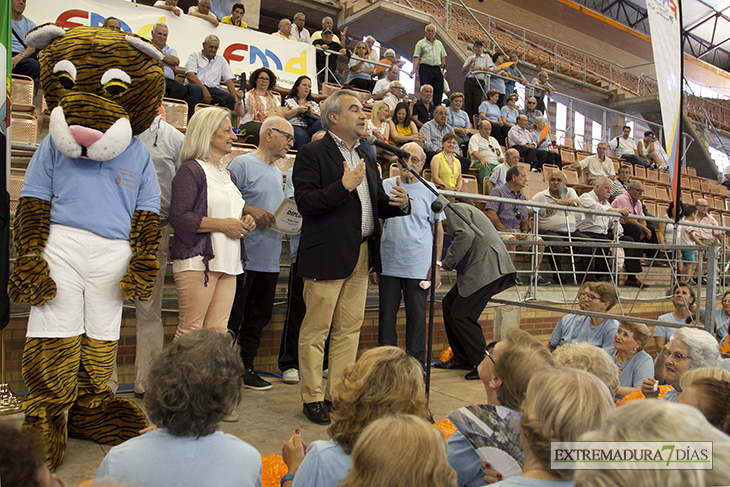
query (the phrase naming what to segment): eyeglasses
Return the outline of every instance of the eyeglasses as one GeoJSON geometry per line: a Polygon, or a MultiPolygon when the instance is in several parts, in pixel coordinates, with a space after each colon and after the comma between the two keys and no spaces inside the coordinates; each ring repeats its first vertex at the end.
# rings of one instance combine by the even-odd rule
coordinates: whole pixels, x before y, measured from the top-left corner
{"type": "Polygon", "coordinates": [[[272,127],[271,130],[273,130],[285,136],[287,142],[292,142],[294,139],[293,135],[290,134],[279,129],[272,127]]]}
{"type": "Polygon", "coordinates": [[[558,182],[562,183],[563,181],[563,179],[561,178],[550,178],[549,181],[552,182],[558,182]]]}
{"type": "Polygon", "coordinates": [[[258,77],[257,80],[262,81],[269,82],[270,80],[270,78],[266,77],[258,77]]]}
{"type": "Polygon", "coordinates": [[[536,102],[529,102],[528,100],[527,104],[536,104],[536,102]]]}
{"type": "Polygon", "coordinates": [[[496,148],[491,145],[488,145],[489,149],[495,154],[498,156],[500,156],[501,155],[501,151],[498,147],[496,148]]]}
{"type": "Polygon", "coordinates": [[[514,209],[514,214],[517,219],[522,219],[522,215],[519,207],[515,206],[514,209]]]}
{"type": "Polygon", "coordinates": [[[691,356],[687,355],[677,352],[669,352],[668,349],[665,353],[665,357],[668,358],[672,357],[671,358],[675,361],[679,361],[692,358],[691,356]]]}
{"type": "Polygon", "coordinates": [[[486,348],[485,351],[485,357],[488,357],[493,364],[496,365],[496,364],[493,358],[490,353],[486,348]]]}
{"type": "Polygon", "coordinates": [[[643,194],[645,191],[643,189],[629,188],[630,189],[637,192],[639,194],[643,194]]]}
{"type": "Polygon", "coordinates": [[[596,296],[591,294],[587,292],[582,292],[579,294],[579,298],[582,298],[588,300],[586,301],[591,301],[600,300],[601,298],[600,296],[596,296]]]}
{"type": "Polygon", "coordinates": [[[700,207],[709,207],[709,205],[708,204],[704,204],[704,205],[699,204],[695,206],[700,207]]]}

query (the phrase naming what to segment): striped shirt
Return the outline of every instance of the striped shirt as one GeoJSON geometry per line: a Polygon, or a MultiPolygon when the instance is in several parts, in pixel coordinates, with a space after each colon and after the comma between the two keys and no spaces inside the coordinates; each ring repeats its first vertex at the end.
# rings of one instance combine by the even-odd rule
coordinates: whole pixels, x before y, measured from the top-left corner
{"type": "MultiPolygon", "coordinates": [[[[486,210],[492,209],[496,212],[502,224],[507,228],[519,230],[521,221],[529,218],[528,212],[526,206],[513,204],[492,202],[486,202],[486,210]]],[[[489,196],[526,201],[526,196],[520,191],[516,192],[506,183],[493,189],[489,196]]]]}
{"type": "Polygon", "coordinates": [[[441,41],[435,39],[433,43],[429,42],[425,37],[416,44],[413,58],[418,57],[420,64],[435,66],[441,66],[441,59],[447,56],[445,49],[441,41]]]}
{"type": "MultiPolygon", "coordinates": [[[[356,188],[361,204],[362,213],[361,218],[361,235],[363,238],[371,236],[374,231],[374,216],[367,178],[365,175],[360,185],[356,188]]],[[[359,163],[361,158],[356,149],[360,144],[360,140],[357,141],[352,150],[350,150],[344,141],[330,131],[329,133],[332,137],[341,153],[348,165],[349,170],[354,170],[359,163]]]]}

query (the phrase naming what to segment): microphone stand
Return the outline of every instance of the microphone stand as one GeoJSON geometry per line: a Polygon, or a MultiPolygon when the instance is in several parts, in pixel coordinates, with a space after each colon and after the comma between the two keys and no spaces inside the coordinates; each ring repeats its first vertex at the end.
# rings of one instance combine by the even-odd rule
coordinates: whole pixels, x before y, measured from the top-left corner
{"type": "MultiPolygon", "coordinates": [[[[431,356],[433,344],[433,339],[435,296],[435,277],[438,270],[436,262],[440,256],[437,256],[437,234],[433,231],[431,266],[431,277],[428,330],[427,347],[424,366],[425,372],[425,390],[428,402],[430,400],[431,356]]],[[[442,195],[408,164],[408,163],[400,154],[396,154],[402,170],[407,170],[412,174],[430,191],[436,196],[436,200],[432,201],[431,208],[434,213],[434,221],[438,223],[440,213],[447,207],[467,224],[478,236],[483,237],[483,232],[475,225],[467,220],[449,201],[446,197],[442,195]]]]}

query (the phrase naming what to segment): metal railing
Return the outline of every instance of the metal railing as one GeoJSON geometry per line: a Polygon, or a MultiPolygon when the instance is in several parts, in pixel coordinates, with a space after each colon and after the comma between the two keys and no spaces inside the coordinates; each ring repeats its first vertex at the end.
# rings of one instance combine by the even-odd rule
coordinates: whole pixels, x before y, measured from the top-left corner
{"type": "MultiPolygon", "coordinates": [[[[713,307],[718,293],[717,284],[723,293],[727,284],[724,278],[728,265],[728,254],[730,250],[724,245],[726,232],[730,232],[730,227],[702,225],[697,223],[680,221],[674,228],[674,243],[682,226],[717,230],[723,232],[723,248],[715,246],[679,245],[675,243],[655,244],[619,241],[621,213],[594,211],[579,207],[560,206],[559,211],[571,212],[576,215],[584,214],[599,215],[611,218],[612,238],[603,241],[585,240],[573,237],[564,243],[570,251],[551,253],[540,249],[550,246],[560,246],[561,242],[541,238],[550,234],[541,233],[537,216],[527,239],[508,243],[530,246],[526,252],[513,251],[515,257],[522,255],[530,259],[529,269],[518,270],[518,275],[526,277],[527,283],[516,287],[518,299],[514,301],[502,300],[503,303],[530,306],[530,302],[537,300],[555,302],[555,292],[553,286],[542,292],[538,282],[541,268],[536,264],[546,257],[558,259],[568,258],[571,265],[570,271],[552,270],[560,277],[567,276],[569,281],[582,286],[588,275],[602,277],[613,286],[619,298],[617,306],[618,310],[612,317],[622,316],[627,319],[653,325],[659,324],[655,321],[630,316],[640,298],[640,292],[627,300],[619,291],[619,276],[629,272],[620,272],[621,249],[640,249],[654,256],[636,258],[647,262],[638,278],[644,282],[648,278],[665,281],[668,288],[687,277],[680,274],[681,250],[691,250],[699,253],[697,273],[699,277],[697,288],[697,304],[702,298],[703,293],[701,280],[706,268],[706,284],[704,294],[709,307],[713,307]],[[606,255],[584,253],[581,257],[590,261],[579,270],[575,268],[576,253],[573,248],[609,249],[600,252],[606,255]],[[603,259],[608,270],[604,272],[589,271],[596,259],[603,259]],[[657,257],[659,251],[674,253],[672,257],[657,257]],[[670,271],[657,271],[659,264],[665,264],[670,271]],[[722,279],[717,278],[720,271],[722,279]]],[[[533,213],[542,209],[555,210],[557,205],[457,192],[441,191],[444,196],[479,202],[490,202],[524,206],[533,213]]],[[[563,307],[536,305],[541,308],[564,312],[566,308],[576,305],[577,297],[572,297],[560,278],[559,284],[563,307]]],[[[668,219],[644,216],[630,215],[632,219],[656,223],[675,223],[668,219]]],[[[714,334],[714,316],[706,312],[705,327],[714,334]]],[[[623,257],[624,262],[631,257],[623,257]]]]}

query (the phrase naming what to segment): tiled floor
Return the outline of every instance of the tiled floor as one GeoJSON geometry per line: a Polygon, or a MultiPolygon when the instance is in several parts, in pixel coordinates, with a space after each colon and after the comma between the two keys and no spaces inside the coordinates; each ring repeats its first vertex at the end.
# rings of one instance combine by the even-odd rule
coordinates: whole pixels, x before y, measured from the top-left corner
{"type": "MultiPolygon", "coordinates": [[[[262,455],[281,454],[281,446],[293,433],[296,428],[300,429],[302,437],[307,443],[321,439],[328,439],[325,426],[316,425],[306,420],[301,411],[302,406],[298,385],[286,385],[279,379],[270,379],[275,388],[263,392],[246,390],[241,404],[237,409],[239,421],[235,423],[221,423],[221,429],[240,438],[256,447],[262,455]]],[[[464,371],[440,370],[432,369],[432,375],[430,399],[430,409],[436,421],[444,419],[449,412],[467,404],[486,402],[485,392],[481,381],[467,381],[463,379],[464,371]]],[[[70,439],[66,459],[56,472],[66,486],[72,487],[92,478],[109,447],[99,445],[86,441],[70,439]]],[[[22,418],[21,414],[0,417],[0,421],[20,425],[22,418]]],[[[122,397],[134,397],[130,394],[122,397]]],[[[139,404],[143,402],[135,399],[139,404]]]]}

